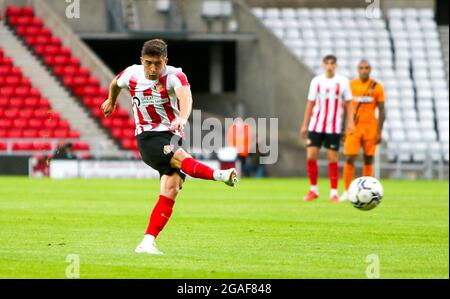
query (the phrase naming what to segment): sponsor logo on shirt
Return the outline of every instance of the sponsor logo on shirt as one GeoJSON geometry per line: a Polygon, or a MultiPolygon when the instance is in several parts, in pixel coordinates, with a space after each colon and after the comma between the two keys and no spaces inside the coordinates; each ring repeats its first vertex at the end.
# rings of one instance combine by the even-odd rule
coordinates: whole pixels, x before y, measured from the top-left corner
{"type": "Polygon", "coordinates": [[[368,103],[373,102],[373,97],[369,96],[361,96],[359,97],[355,97],[355,101],[357,102],[364,103],[368,103]]]}
{"type": "Polygon", "coordinates": [[[135,96],[134,98],[133,96],[133,101],[139,108],[141,105],[141,104],[145,107],[151,105],[161,105],[169,102],[170,100],[167,98],[162,99],[162,98],[151,96],[145,96],[139,97],[141,98],[135,96]]]}

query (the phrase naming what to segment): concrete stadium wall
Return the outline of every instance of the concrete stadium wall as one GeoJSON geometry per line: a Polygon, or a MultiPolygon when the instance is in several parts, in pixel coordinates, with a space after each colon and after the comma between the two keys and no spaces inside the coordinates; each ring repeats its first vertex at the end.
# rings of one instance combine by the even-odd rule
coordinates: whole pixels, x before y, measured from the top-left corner
{"type": "Polygon", "coordinates": [[[108,29],[107,13],[105,4],[105,0],[89,0],[91,1],[81,0],[79,2],[80,14],[80,18],[66,18],[66,10],[70,3],[66,3],[66,1],[56,0],[45,0],[46,4],[52,8],[58,16],[64,19],[67,24],[76,32],[106,32],[108,29]]]}

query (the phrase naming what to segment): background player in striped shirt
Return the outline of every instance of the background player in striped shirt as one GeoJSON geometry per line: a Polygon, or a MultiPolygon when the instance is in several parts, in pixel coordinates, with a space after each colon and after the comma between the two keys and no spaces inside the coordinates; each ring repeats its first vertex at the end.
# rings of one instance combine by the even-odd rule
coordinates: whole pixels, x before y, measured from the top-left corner
{"type": "Polygon", "coordinates": [[[329,174],[331,186],[330,198],[334,203],[339,201],[338,193],[339,167],[338,169],[339,148],[344,119],[345,114],[347,117],[347,131],[352,132],[354,128],[351,107],[352,94],[350,88],[348,79],[341,75],[336,74],[337,58],[332,55],[327,55],[323,59],[324,74],[318,75],[312,79],[310,86],[303,124],[301,130],[301,136],[307,139],[307,169],[310,182],[310,190],[304,198],[305,201],[311,201],[319,196],[318,185],[317,187],[318,173],[317,159],[322,143],[327,150],[327,157],[329,164],[329,174]]]}
{"type": "Polygon", "coordinates": [[[176,197],[187,174],[193,177],[209,180],[224,181],[227,185],[234,186],[237,182],[237,174],[235,169],[221,170],[215,170],[193,159],[182,147],[183,130],[192,109],[192,97],[189,83],[185,74],[179,69],[167,65],[167,45],[163,40],[155,39],[146,42],[143,46],[141,56],[141,65],[134,65],[127,68],[118,75],[111,83],[108,98],[101,107],[106,118],[115,110],[117,98],[123,87],[129,89],[132,99],[132,106],[135,119],[139,151],[145,163],[160,172],[160,193],[159,198],[151,214],[149,223],[142,242],[136,248],[136,253],[163,254],[156,248],[155,239],[168,221],[172,213],[176,197]]]}
{"type": "Polygon", "coordinates": [[[364,154],[364,160],[362,174],[364,176],[373,176],[373,159],[376,149],[376,145],[381,142],[382,130],[385,117],[384,102],[384,89],[381,83],[371,78],[370,77],[371,66],[367,60],[361,60],[358,65],[359,78],[352,79],[350,83],[354,99],[352,104],[353,108],[355,128],[354,132],[345,136],[344,153],[346,157],[346,161],[343,171],[343,178],[345,191],[339,201],[344,201],[348,199],[347,191],[354,177],[355,172],[354,167],[354,162],[362,146],[364,154]],[[379,116],[377,120],[376,113],[377,107],[379,116]]]}

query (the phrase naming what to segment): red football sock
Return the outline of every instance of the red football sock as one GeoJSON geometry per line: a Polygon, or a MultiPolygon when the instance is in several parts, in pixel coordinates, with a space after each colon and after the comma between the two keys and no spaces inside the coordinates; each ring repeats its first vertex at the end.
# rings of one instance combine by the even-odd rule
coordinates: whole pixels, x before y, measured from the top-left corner
{"type": "Polygon", "coordinates": [[[336,162],[331,162],[333,163],[329,163],[329,174],[331,186],[332,189],[337,189],[338,185],[339,176],[339,172],[338,163],[336,162]]]}
{"type": "Polygon", "coordinates": [[[150,220],[145,234],[150,234],[156,238],[168,221],[172,213],[175,201],[160,194],[159,199],[154,208],[150,217],[150,220]]]}
{"type": "Polygon", "coordinates": [[[308,160],[307,163],[307,168],[308,176],[310,181],[310,185],[312,186],[316,186],[317,185],[318,177],[318,170],[317,161],[315,160],[308,160]]]}
{"type": "Polygon", "coordinates": [[[197,178],[209,180],[213,180],[214,178],[213,176],[214,170],[206,165],[199,162],[192,158],[185,158],[182,162],[181,166],[181,170],[188,175],[192,177],[197,178]]]}

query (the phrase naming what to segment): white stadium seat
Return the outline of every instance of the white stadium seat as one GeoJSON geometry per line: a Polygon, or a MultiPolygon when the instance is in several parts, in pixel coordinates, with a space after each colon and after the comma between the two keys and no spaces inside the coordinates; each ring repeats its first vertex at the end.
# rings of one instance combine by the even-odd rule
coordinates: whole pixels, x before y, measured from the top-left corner
{"type": "Polygon", "coordinates": [[[252,13],[256,16],[261,19],[262,18],[264,17],[264,9],[260,7],[255,7],[253,8],[252,9],[252,13]]]}

